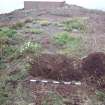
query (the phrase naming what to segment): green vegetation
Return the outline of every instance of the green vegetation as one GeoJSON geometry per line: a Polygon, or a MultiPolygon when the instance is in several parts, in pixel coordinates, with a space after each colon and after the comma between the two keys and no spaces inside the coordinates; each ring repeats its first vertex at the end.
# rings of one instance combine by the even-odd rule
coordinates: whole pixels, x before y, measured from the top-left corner
{"type": "Polygon", "coordinates": [[[28,25],[24,26],[27,28],[31,28],[32,27],[28,25]]]}
{"type": "Polygon", "coordinates": [[[37,23],[38,23],[42,26],[46,26],[50,25],[50,22],[47,20],[38,20],[37,23]]]}
{"type": "Polygon", "coordinates": [[[7,59],[9,56],[9,58],[14,56],[15,58],[15,54],[18,53],[18,50],[15,44],[18,39],[18,37],[16,35],[17,32],[15,30],[7,28],[2,28],[2,30],[0,32],[0,62],[2,62],[0,66],[2,67],[3,65],[3,63],[6,57],[7,59]]]}
{"type": "Polygon", "coordinates": [[[7,72],[5,72],[4,75],[3,73],[1,77],[0,75],[0,80],[4,82],[2,83],[5,84],[5,82],[9,81],[13,81],[24,80],[28,74],[28,70],[30,66],[26,61],[22,60],[21,61],[19,60],[18,59],[15,65],[16,66],[18,66],[18,72],[17,70],[13,72],[15,73],[10,73],[9,76],[7,72]]]}
{"type": "MultiPolygon", "coordinates": [[[[51,24],[48,20],[39,20],[37,21],[27,20],[23,23],[24,22],[19,22],[9,28],[7,27],[0,28],[0,105],[10,105],[14,104],[19,105],[32,105],[28,103],[27,100],[32,100],[32,97],[28,94],[29,90],[25,91],[25,90],[21,83],[24,83],[21,81],[23,81],[29,77],[29,66],[27,62],[27,61],[32,60],[31,57],[38,56],[42,50],[42,46],[40,43],[36,43],[40,41],[42,41],[41,42],[45,48],[44,52],[45,54],[48,50],[49,51],[48,53],[53,50],[54,50],[54,53],[58,51],[58,52],[63,54],[66,55],[72,55],[77,56],[78,54],[80,58],[81,54],[82,56],[84,55],[83,53],[87,50],[84,50],[84,44],[80,34],[78,36],[74,35],[74,37],[70,32],[76,29],[77,30],[81,32],[85,31],[85,25],[83,21],[84,20],[76,19],[70,19],[72,20],[68,20],[61,23],[59,23],[55,24],[65,30],[64,32],[61,32],[57,34],[53,37],[54,44],[56,44],[56,46],[50,45],[53,44],[52,40],[49,38],[52,38],[52,36],[47,36],[50,32],[46,34],[41,37],[39,36],[43,34],[43,30],[39,29],[34,29],[33,26],[39,28],[36,26],[47,26],[51,24]],[[26,24],[27,25],[25,30],[16,30],[22,28],[25,24],[25,23],[29,23],[30,24],[26,24]],[[28,31],[29,33],[29,35],[27,33],[25,36],[24,32],[25,33],[24,31],[28,31]],[[35,25],[33,25],[33,22],[38,23],[35,25]],[[18,37],[18,32],[21,35],[19,36],[18,37]],[[31,37],[29,36],[30,34],[32,35],[31,37]],[[32,42],[35,40],[36,42],[32,42]],[[36,34],[38,35],[33,35],[36,34]]],[[[48,92],[47,96],[45,96],[42,103],[40,104],[45,105],[65,105],[64,102],[64,98],[60,95],[57,93],[53,93],[46,91],[47,92],[48,92]]],[[[103,92],[98,91],[96,92],[97,98],[101,101],[105,101],[105,93],[103,92]]],[[[49,29],[51,27],[45,27],[49,29]]],[[[51,30],[51,34],[53,31],[54,30],[51,30]]],[[[55,29],[54,33],[56,31],[55,29]]],[[[31,95],[33,94],[31,93],[30,93],[31,95]]]]}
{"type": "Polygon", "coordinates": [[[73,47],[77,46],[80,42],[81,38],[80,40],[80,37],[76,37],[72,36],[67,32],[60,32],[62,33],[57,33],[59,34],[55,35],[54,39],[56,43],[60,45],[64,45],[68,46],[73,47]]]}
{"type": "MultiPolygon", "coordinates": [[[[7,44],[11,41],[16,37],[16,31],[8,28],[2,28],[0,32],[0,53],[1,55],[0,56],[3,56],[4,55],[4,52],[7,52],[7,51],[3,51],[6,50],[7,47],[9,49],[9,44],[7,44]]],[[[9,53],[9,52],[8,53],[9,53]]]]}
{"type": "Polygon", "coordinates": [[[11,26],[10,28],[18,30],[17,29],[23,28],[22,27],[26,24],[23,22],[17,22],[17,23],[11,26]]]}
{"type": "Polygon", "coordinates": [[[56,52],[59,54],[62,54],[67,56],[76,57],[82,57],[86,55],[86,49],[84,49],[84,46],[80,44],[81,45],[77,45],[79,46],[75,48],[71,48],[69,47],[60,49],[56,52]]]}
{"type": "Polygon", "coordinates": [[[22,87],[22,84],[20,87],[20,82],[17,81],[21,80],[20,81],[24,80],[27,76],[28,74],[29,65],[25,62],[23,61],[19,61],[19,63],[15,65],[15,68],[18,64],[20,66],[16,69],[18,69],[18,72],[14,72],[13,74],[9,74],[9,76],[6,70],[0,77],[0,105],[6,105],[9,103],[7,102],[12,102],[13,98],[14,100],[16,96],[18,98],[20,99],[20,102],[23,97],[27,97],[23,92],[19,92],[22,91],[26,92],[27,95],[29,93],[25,91],[22,87]],[[15,94],[13,94],[13,90],[15,90],[15,94]],[[21,90],[17,90],[20,88],[21,88],[21,90]]]}
{"type": "Polygon", "coordinates": [[[16,97],[18,97],[18,100],[15,101],[16,105],[34,105],[29,103],[33,102],[32,101],[33,97],[32,98],[32,94],[30,90],[31,89],[26,88],[21,84],[23,83],[19,83],[17,86],[16,91],[15,89],[16,93],[16,97]]]}
{"type": "Polygon", "coordinates": [[[4,69],[5,67],[6,69],[6,63],[5,65],[4,61],[2,57],[0,57],[0,70],[4,69]]]}
{"type": "Polygon", "coordinates": [[[60,32],[62,33],[58,33],[57,36],[56,34],[54,38],[57,44],[62,45],[64,45],[68,43],[69,41],[69,34],[66,32],[60,32]]]}
{"type": "Polygon", "coordinates": [[[105,91],[96,91],[96,95],[98,99],[98,100],[103,102],[104,101],[105,103],[105,91]]]}
{"type": "Polygon", "coordinates": [[[19,53],[18,49],[14,46],[9,46],[11,45],[7,46],[3,48],[2,49],[0,57],[0,69],[4,69],[6,66],[5,62],[8,58],[9,61],[11,58],[11,60],[17,58],[18,54],[19,55],[18,51],[19,53]]]}
{"type": "Polygon", "coordinates": [[[58,22],[53,24],[58,27],[62,27],[65,26],[61,23],[58,22]]]}
{"type": "Polygon", "coordinates": [[[0,39],[3,38],[7,38],[5,37],[10,38],[11,38],[15,37],[16,33],[16,31],[12,29],[6,28],[2,28],[0,31],[0,39]]]}
{"type": "Polygon", "coordinates": [[[38,22],[35,20],[31,23],[36,24],[38,22]]]}
{"type": "Polygon", "coordinates": [[[13,75],[9,76],[9,80],[14,81],[23,80],[27,77],[28,73],[26,70],[21,70],[21,71],[13,75]]]}
{"type": "Polygon", "coordinates": [[[63,27],[65,31],[73,31],[74,29],[79,31],[82,32],[86,31],[86,27],[83,19],[81,19],[75,18],[77,19],[73,18],[75,19],[66,20],[61,23],[58,24],[58,26],[63,27]]]}
{"type": "Polygon", "coordinates": [[[7,81],[8,77],[6,71],[4,71],[6,72],[1,75],[0,76],[0,105],[6,105],[7,100],[9,100],[9,93],[7,85],[7,81]]]}
{"type": "MultiPolygon", "coordinates": [[[[27,59],[19,59],[17,60],[13,63],[12,63],[14,67],[13,72],[8,73],[8,69],[2,69],[2,71],[0,73],[0,105],[5,105],[9,104],[10,105],[14,103],[11,101],[15,100],[15,98],[16,96],[19,100],[20,102],[22,98],[25,97],[30,96],[28,95],[24,96],[26,95],[22,92],[20,94],[19,96],[19,93],[18,89],[20,85],[18,84],[22,82],[18,82],[24,80],[27,76],[28,75],[29,65],[26,60],[27,59]],[[15,90],[15,94],[13,93],[15,90]],[[21,98],[20,96],[21,95],[21,98]]],[[[28,92],[26,92],[22,87],[21,90],[22,91],[23,91],[23,89],[25,93],[28,94],[28,92]]],[[[16,101],[18,101],[17,99],[16,101]]]]}
{"type": "Polygon", "coordinates": [[[3,56],[7,57],[12,55],[18,51],[18,49],[14,46],[8,46],[4,48],[3,52],[3,56]]]}
{"type": "Polygon", "coordinates": [[[70,56],[68,55],[75,56],[81,57],[85,55],[87,50],[86,49],[84,43],[84,42],[81,36],[74,36],[67,32],[63,32],[59,33],[55,35],[53,41],[54,39],[55,44],[59,45],[60,48],[57,52],[57,53],[66,55],[70,56]]]}
{"type": "MultiPolygon", "coordinates": [[[[19,100],[19,102],[24,101],[25,103],[24,99],[22,100],[20,99],[23,99],[19,96],[17,87],[18,83],[18,81],[22,81],[23,80],[27,77],[29,68],[28,68],[29,66],[25,57],[22,56],[21,58],[19,57],[20,58],[16,57],[19,55],[19,56],[23,54],[24,56],[24,53],[21,53],[20,50],[21,48],[19,48],[22,37],[20,39],[20,36],[17,36],[17,31],[14,29],[6,27],[2,27],[0,30],[0,105],[8,105],[6,104],[10,105],[13,104],[13,100],[14,98],[14,101],[16,96],[19,100]],[[15,91],[15,94],[12,93],[15,91]],[[13,69],[13,73],[11,73],[12,71],[13,69]]],[[[37,44],[33,45],[33,43],[29,43],[27,44],[29,45],[25,44],[26,46],[21,47],[23,48],[25,47],[24,51],[23,52],[27,51],[26,50],[31,52],[35,52],[35,53],[37,52],[39,47],[40,47],[39,44],[37,44]]],[[[24,94],[23,93],[23,92],[22,91],[21,96],[23,97],[29,96],[24,94]]],[[[26,98],[28,99],[30,97],[26,98]]],[[[23,103],[19,104],[21,105],[23,103]]]]}
{"type": "Polygon", "coordinates": [[[41,46],[39,43],[35,43],[28,41],[30,42],[25,42],[24,44],[20,49],[20,53],[35,53],[33,54],[39,53],[42,47],[41,46]]]}
{"type": "Polygon", "coordinates": [[[27,77],[29,68],[31,66],[24,60],[20,60],[16,61],[18,62],[15,66],[19,65],[18,70],[18,71],[10,75],[9,74],[8,80],[10,81],[14,81],[23,80],[27,77]]]}
{"type": "Polygon", "coordinates": [[[4,86],[3,84],[0,80],[0,105],[5,105],[5,104],[9,97],[8,96],[8,92],[5,88],[5,84],[4,86]]]}
{"type": "Polygon", "coordinates": [[[29,31],[33,34],[40,34],[44,32],[40,29],[32,29],[29,31]]]}

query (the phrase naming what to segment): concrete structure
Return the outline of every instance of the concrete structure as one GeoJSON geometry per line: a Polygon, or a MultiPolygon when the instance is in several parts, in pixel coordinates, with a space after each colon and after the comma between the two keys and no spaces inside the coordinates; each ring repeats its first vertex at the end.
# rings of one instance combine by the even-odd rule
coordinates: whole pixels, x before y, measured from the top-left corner
{"type": "Polygon", "coordinates": [[[65,1],[59,2],[55,2],[51,1],[53,2],[43,1],[24,1],[24,8],[25,10],[36,9],[43,10],[47,9],[51,9],[56,8],[63,7],[65,3],[65,1]]]}

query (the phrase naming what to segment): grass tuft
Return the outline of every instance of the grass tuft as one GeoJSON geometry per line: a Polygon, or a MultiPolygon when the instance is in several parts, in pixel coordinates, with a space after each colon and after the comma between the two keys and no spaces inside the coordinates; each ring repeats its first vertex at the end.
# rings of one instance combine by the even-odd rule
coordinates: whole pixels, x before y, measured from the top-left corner
{"type": "Polygon", "coordinates": [[[40,52],[42,47],[41,46],[39,43],[35,43],[28,41],[30,42],[25,42],[24,44],[20,49],[20,53],[24,53],[22,54],[27,53],[34,53],[35,54],[40,52]]]}
{"type": "Polygon", "coordinates": [[[85,23],[83,19],[75,18],[73,19],[63,21],[63,22],[59,25],[63,27],[65,31],[71,31],[76,30],[82,32],[86,31],[86,28],[85,23]]]}
{"type": "Polygon", "coordinates": [[[17,33],[14,29],[4,28],[0,31],[0,38],[7,37],[11,38],[15,37],[16,33],[17,33]]]}
{"type": "Polygon", "coordinates": [[[56,43],[56,44],[64,46],[64,45],[72,47],[74,47],[79,44],[80,40],[80,37],[75,37],[71,36],[68,32],[60,32],[62,33],[57,33],[59,34],[55,35],[54,39],[56,43]]]}
{"type": "Polygon", "coordinates": [[[47,20],[38,20],[37,23],[38,23],[42,26],[46,26],[50,25],[50,22],[47,20]]]}
{"type": "Polygon", "coordinates": [[[23,22],[17,22],[17,23],[11,26],[10,28],[18,30],[17,29],[23,28],[22,27],[26,24],[23,22]]]}
{"type": "Polygon", "coordinates": [[[104,101],[105,103],[105,92],[101,91],[97,91],[96,94],[96,95],[98,99],[98,100],[103,102],[104,101]]]}
{"type": "Polygon", "coordinates": [[[32,34],[41,34],[43,31],[40,29],[32,29],[30,30],[32,34]]]}

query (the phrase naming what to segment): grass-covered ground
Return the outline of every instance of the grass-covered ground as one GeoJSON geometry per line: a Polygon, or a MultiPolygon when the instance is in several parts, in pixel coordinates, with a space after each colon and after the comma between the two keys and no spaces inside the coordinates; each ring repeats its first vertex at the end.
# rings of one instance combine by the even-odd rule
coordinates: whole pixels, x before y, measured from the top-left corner
{"type": "MultiPolygon", "coordinates": [[[[31,92],[31,90],[23,85],[23,81],[28,77],[29,77],[29,67],[30,69],[29,61],[33,58],[40,55],[41,53],[62,54],[66,56],[76,57],[80,58],[86,56],[90,53],[97,50],[104,51],[105,49],[99,45],[97,44],[96,40],[92,37],[91,36],[89,40],[88,33],[88,27],[87,20],[85,20],[81,17],[78,18],[72,18],[65,20],[61,22],[55,21],[51,21],[47,19],[37,19],[27,20],[23,22],[18,22],[15,24],[11,26],[4,26],[0,28],[0,105],[34,105],[35,101],[34,103],[35,98],[31,92]]],[[[62,96],[61,95],[57,93],[53,93],[49,91],[45,98],[44,96],[43,102],[41,102],[41,105],[77,105],[74,101],[72,102],[73,99],[70,100],[70,97],[62,96]]],[[[101,105],[100,103],[105,101],[105,96],[104,92],[100,91],[94,91],[97,93],[94,93],[94,98],[92,93],[92,96],[90,91],[89,95],[89,99],[87,94],[86,96],[87,91],[83,90],[83,94],[81,89],[79,91],[79,88],[73,87],[75,89],[72,91],[78,90],[73,96],[82,94],[81,96],[77,96],[82,99],[83,96],[83,101],[85,96],[90,104],[85,104],[88,105],[101,105]]],[[[86,105],[84,104],[77,104],[80,105],[86,105]]],[[[63,88],[65,87],[60,87],[63,88]]]]}

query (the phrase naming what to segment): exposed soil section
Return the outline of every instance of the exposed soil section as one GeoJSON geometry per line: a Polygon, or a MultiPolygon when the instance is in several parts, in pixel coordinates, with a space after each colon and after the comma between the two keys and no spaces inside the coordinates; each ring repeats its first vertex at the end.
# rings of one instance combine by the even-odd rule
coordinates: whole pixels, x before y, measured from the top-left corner
{"type": "Polygon", "coordinates": [[[81,86],[71,85],[55,84],[49,83],[50,84],[44,83],[36,83],[30,82],[30,89],[31,89],[34,96],[35,98],[36,96],[35,101],[36,105],[43,105],[43,102],[47,102],[52,105],[51,103],[53,103],[53,98],[55,99],[58,97],[60,97],[60,102],[61,102],[65,105],[85,105],[85,104],[89,105],[93,105],[92,99],[93,100],[95,100],[95,103],[99,103],[98,102],[94,97],[96,89],[103,90],[105,89],[105,84],[104,82],[105,78],[103,78],[104,76],[105,71],[104,60],[105,54],[100,52],[95,52],[97,53],[93,53],[84,58],[80,60],[76,58],[67,57],[63,55],[59,55],[45,54],[39,55],[41,56],[34,58],[32,63],[31,61],[31,68],[30,73],[33,77],[33,79],[36,78],[57,80],[66,81],[78,80],[82,82],[82,84],[81,86]]]}
{"type": "Polygon", "coordinates": [[[78,80],[80,80],[82,77],[81,70],[79,68],[79,60],[73,59],[74,58],[69,58],[63,55],[59,55],[47,54],[43,54],[40,56],[35,58],[33,62],[31,63],[31,67],[30,74],[35,77],[40,77],[48,79],[58,80],[63,81],[78,80]]]}
{"type": "Polygon", "coordinates": [[[88,78],[87,82],[89,83],[90,81],[91,85],[95,85],[96,87],[101,89],[105,89],[105,81],[104,83],[105,79],[105,54],[101,52],[95,52],[97,53],[93,53],[89,55],[87,56],[89,57],[84,58],[82,61],[82,67],[84,74],[84,76],[88,78]]]}
{"type": "Polygon", "coordinates": [[[30,63],[31,65],[30,74],[35,77],[41,77],[43,79],[47,79],[63,81],[81,81],[85,80],[88,84],[93,85],[97,88],[104,88],[104,83],[105,77],[104,79],[105,71],[105,65],[104,61],[105,57],[105,54],[100,52],[95,52],[97,53],[93,53],[86,57],[81,60],[72,58],[71,57],[67,57],[63,55],[44,54],[40,55],[42,56],[37,57],[30,63]]]}
{"type": "Polygon", "coordinates": [[[87,57],[82,60],[82,64],[83,70],[87,72],[88,75],[89,73],[89,76],[93,75],[100,78],[101,76],[105,75],[105,54],[100,52],[101,53],[93,53],[89,55],[87,56],[89,57],[87,57]]]}

